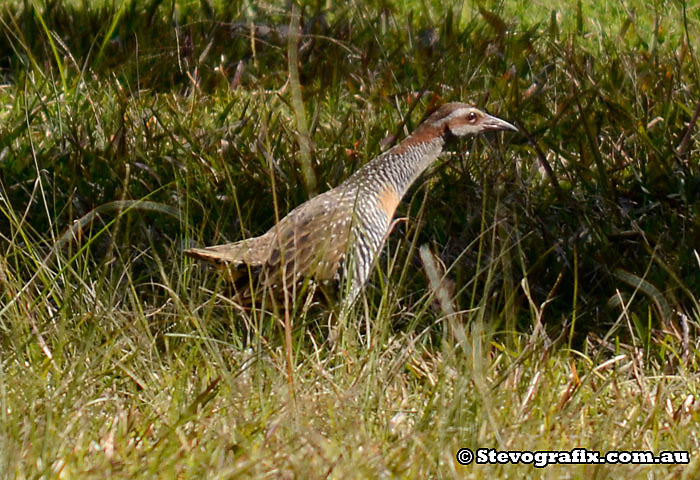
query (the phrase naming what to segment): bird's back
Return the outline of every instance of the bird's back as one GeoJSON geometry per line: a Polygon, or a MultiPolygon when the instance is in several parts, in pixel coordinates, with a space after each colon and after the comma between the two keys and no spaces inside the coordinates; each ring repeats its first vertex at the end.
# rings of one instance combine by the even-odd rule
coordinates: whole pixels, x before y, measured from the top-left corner
{"type": "Polygon", "coordinates": [[[251,277],[257,287],[277,292],[284,288],[290,289],[301,281],[311,279],[320,283],[341,281],[341,271],[348,247],[357,201],[356,192],[349,192],[335,188],[315,197],[293,210],[263,235],[233,243],[204,248],[195,248],[184,251],[187,255],[215,263],[226,269],[237,290],[239,299],[250,298],[250,286],[251,277]]]}

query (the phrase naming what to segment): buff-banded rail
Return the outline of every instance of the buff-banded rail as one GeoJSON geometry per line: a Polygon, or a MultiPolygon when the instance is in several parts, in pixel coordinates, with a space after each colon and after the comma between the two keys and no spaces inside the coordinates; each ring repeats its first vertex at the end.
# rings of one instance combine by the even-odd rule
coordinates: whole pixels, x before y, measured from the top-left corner
{"type": "Polygon", "coordinates": [[[399,203],[418,176],[437,160],[450,138],[472,136],[488,131],[509,130],[518,131],[514,125],[467,104],[454,102],[442,105],[401,142],[373,159],[336,187],[312,198],[294,209],[263,235],[231,243],[203,248],[192,248],[184,251],[189,256],[215,263],[222,267],[233,284],[236,298],[240,301],[249,301],[259,292],[266,292],[279,298],[280,293],[296,291],[296,287],[306,280],[325,287],[330,285],[353,301],[367,281],[376,258],[390,232],[394,214],[399,203]]]}

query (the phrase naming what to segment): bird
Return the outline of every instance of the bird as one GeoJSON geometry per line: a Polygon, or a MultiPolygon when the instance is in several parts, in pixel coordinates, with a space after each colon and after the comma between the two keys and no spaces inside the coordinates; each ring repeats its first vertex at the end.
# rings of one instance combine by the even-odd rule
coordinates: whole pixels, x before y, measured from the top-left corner
{"type": "Polygon", "coordinates": [[[397,206],[420,174],[433,164],[451,139],[476,135],[486,131],[518,130],[514,125],[466,103],[453,102],[442,105],[431,114],[404,140],[371,160],[339,185],[300,204],[261,236],[226,244],[185,250],[185,255],[216,264],[224,269],[239,301],[251,303],[261,288],[274,299],[287,292],[296,292],[296,287],[306,281],[343,293],[350,302],[356,298],[367,281],[374,263],[390,231],[397,206]]]}

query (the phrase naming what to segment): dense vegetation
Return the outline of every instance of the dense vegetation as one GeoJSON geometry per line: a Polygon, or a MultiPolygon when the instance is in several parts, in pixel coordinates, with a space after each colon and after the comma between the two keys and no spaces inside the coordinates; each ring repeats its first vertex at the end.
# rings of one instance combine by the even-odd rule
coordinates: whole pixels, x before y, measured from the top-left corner
{"type": "MultiPolygon", "coordinates": [[[[314,467],[320,476],[366,476],[563,475],[562,467],[456,465],[457,448],[685,450],[697,453],[697,334],[700,318],[700,174],[698,134],[700,75],[697,56],[700,9],[681,2],[645,1],[636,6],[573,2],[308,2],[300,7],[298,35],[289,4],[207,1],[54,2],[7,1],[0,9],[0,465],[9,475],[176,476],[294,476],[314,467]],[[361,165],[411,131],[434,106],[453,100],[472,102],[518,124],[523,134],[488,136],[453,145],[450,153],[415,186],[400,208],[398,222],[366,292],[346,323],[338,324],[337,308],[297,303],[287,316],[294,322],[285,342],[281,318],[271,312],[241,311],[225,295],[221,276],[183,257],[182,249],[261,234],[294,205],[341,182],[361,165]],[[446,268],[439,302],[428,278],[439,274],[419,259],[421,244],[446,268]]],[[[680,466],[578,466],[571,476],[679,475],[680,466]]]]}

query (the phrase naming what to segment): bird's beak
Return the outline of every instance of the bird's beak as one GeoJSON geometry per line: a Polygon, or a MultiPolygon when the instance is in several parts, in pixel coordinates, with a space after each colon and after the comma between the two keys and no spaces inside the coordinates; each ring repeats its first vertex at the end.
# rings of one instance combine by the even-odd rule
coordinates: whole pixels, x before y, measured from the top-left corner
{"type": "Polygon", "coordinates": [[[483,130],[487,131],[492,130],[490,131],[507,130],[518,131],[518,128],[506,121],[491,115],[486,114],[484,119],[482,121],[483,130]]]}

